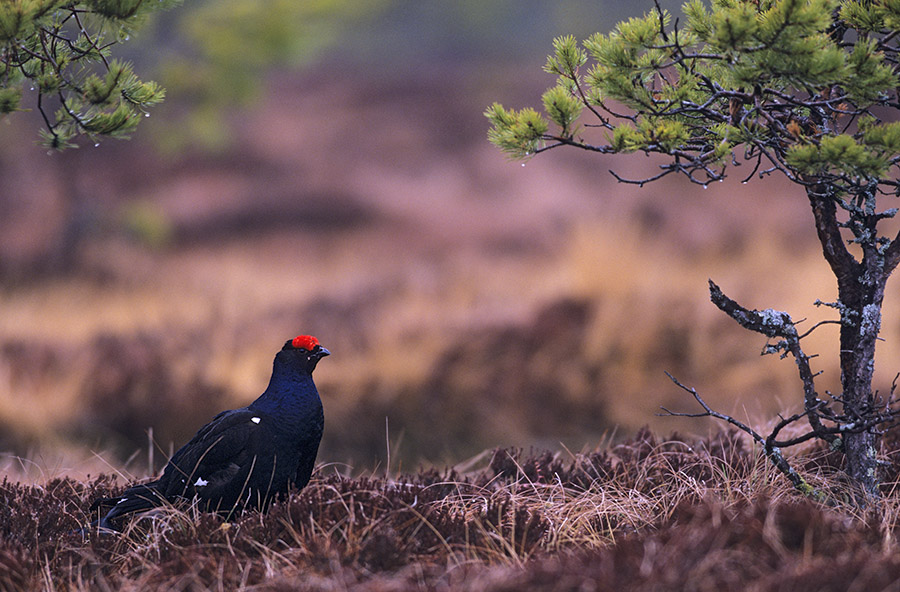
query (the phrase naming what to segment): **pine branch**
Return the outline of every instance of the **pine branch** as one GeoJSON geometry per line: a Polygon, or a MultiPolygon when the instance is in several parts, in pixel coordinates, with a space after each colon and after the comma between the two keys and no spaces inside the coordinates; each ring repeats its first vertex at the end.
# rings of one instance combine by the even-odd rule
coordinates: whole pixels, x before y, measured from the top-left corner
{"type": "Polygon", "coordinates": [[[855,273],[858,263],[847,248],[841,235],[837,219],[834,191],[824,184],[815,184],[807,188],[807,193],[814,216],[817,234],[824,255],[838,281],[855,273]]]}
{"type": "Polygon", "coordinates": [[[783,340],[770,348],[768,352],[785,351],[790,353],[796,362],[803,386],[805,410],[803,416],[807,417],[813,433],[830,444],[834,444],[836,436],[822,425],[819,411],[825,404],[819,399],[815,385],[815,374],[810,367],[809,358],[802,349],[799,336],[793,321],[787,313],[770,309],[760,311],[747,309],[725,295],[713,281],[709,280],[710,297],[714,304],[744,328],[765,335],[770,338],[779,338],[783,340]]]}

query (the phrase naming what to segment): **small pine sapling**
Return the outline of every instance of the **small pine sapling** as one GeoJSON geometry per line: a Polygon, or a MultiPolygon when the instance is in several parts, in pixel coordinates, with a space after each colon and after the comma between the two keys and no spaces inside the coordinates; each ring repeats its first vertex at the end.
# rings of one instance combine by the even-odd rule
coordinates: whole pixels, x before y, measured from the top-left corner
{"type": "Polygon", "coordinates": [[[803,411],[780,420],[768,436],[708,407],[694,390],[676,383],[691,392],[704,411],[694,414],[670,414],[713,417],[735,424],[762,445],[768,457],[802,492],[819,495],[793,470],[781,449],[817,438],[844,454],[847,475],[856,487],[859,504],[879,495],[878,447],[884,431],[895,424],[900,413],[892,392],[886,399],[873,391],[874,359],[886,282],[900,261],[900,236],[888,234],[881,223],[896,216],[898,209],[883,207],[883,200],[900,194],[896,167],[900,161],[900,105],[897,70],[900,53],[900,2],[893,0],[718,0],[710,7],[700,0],[691,0],[682,6],[686,22],[681,24],[658,5],[645,16],[622,22],[608,35],[596,34],[579,44],[573,36],[557,38],[544,70],[557,76],[557,84],[543,94],[544,115],[529,107],[518,111],[494,103],[485,113],[491,123],[488,139],[513,158],[526,158],[563,145],[604,154],[640,152],[666,155],[657,173],[642,179],[615,179],[641,185],[676,173],[701,186],[724,179],[735,166],[750,163],[750,173],[741,175],[744,182],[780,172],[804,193],[814,215],[817,237],[838,286],[838,301],[818,304],[836,309],[839,320],[821,322],[801,334],[789,314],[780,311],[748,309],[729,298],[710,281],[712,303],[745,328],[770,338],[765,352],[795,359],[803,386],[803,411]],[[841,394],[820,396],[802,339],[828,322],[840,324],[841,394]],[[797,437],[781,438],[784,428],[805,420],[809,430],[797,437]]]}

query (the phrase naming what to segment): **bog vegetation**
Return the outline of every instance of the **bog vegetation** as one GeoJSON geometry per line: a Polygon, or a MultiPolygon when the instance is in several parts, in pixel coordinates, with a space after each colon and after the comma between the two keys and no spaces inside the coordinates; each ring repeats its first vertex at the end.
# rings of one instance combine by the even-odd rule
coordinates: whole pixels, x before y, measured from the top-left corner
{"type": "MultiPolygon", "coordinates": [[[[556,439],[568,429],[582,441],[624,422],[652,421],[662,392],[668,406],[685,399],[661,374],[711,380],[722,371],[721,393],[708,389],[724,406],[733,392],[759,394],[760,400],[790,392],[784,371],[742,354],[730,319],[708,314],[687,285],[704,285],[706,275],[745,280],[741,301],[754,303],[780,290],[795,311],[805,297],[798,283],[822,288],[808,249],[790,218],[803,219],[809,204],[784,203],[767,219],[758,204],[776,202],[769,192],[743,196],[755,224],[777,223],[786,237],[761,242],[735,214],[721,232],[740,237],[733,245],[735,259],[710,263],[704,233],[690,231],[678,197],[663,202],[633,194],[634,210],[608,202],[593,210],[548,195],[532,182],[486,165],[489,160],[461,135],[457,145],[416,109],[402,109],[370,117],[385,93],[368,87],[364,102],[333,82],[302,86],[316,109],[293,109],[270,120],[263,130],[286,129],[300,111],[341,131],[321,138],[321,150],[305,150],[302,132],[266,137],[265,142],[246,142],[219,170],[193,160],[182,170],[141,162],[149,170],[146,190],[167,194],[196,184],[197,168],[221,181],[193,202],[197,212],[161,208],[175,247],[150,254],[119,236],[100,236],[76,254],[89,278],[61,278],[0,293],[0,444],[27,457],[25,478],[14,470],[15,459],[4,456],[9,477],[0,485],[0,590],[889,589],[899,580],[896,436],[887,434],[874,458],[880,468],[877,501],[863,508],[856,504],[841,453],[827,444],[806,440],[784,455],[803,482],[826,494],[833,508],[796,494],[745,433],[726,431],[703,439],[645,431],[579,453],[498,449],[449,470],[396,471],[398,459],[437,459],[461,450],[447,450],[448,443],[482,446],[484,441],[556,439]],[[324,458],[370,466],[357,455],[392,448],[393,460],[362,476],[341,464],[322,464],[310,486],[263,514],[250,512],[229,523],[190,508],[165,508],[135,520],[122,536],[83,536],[77,530],[93,518],[85,513],[93,498],[120,493],[133,475],[65,477],[54,466],[40,467],[42,446],[111,448],[126,458],[156,425],[156,440],[180,442],[227,402],[257,394],[270,362],[271,335],[302,319],[299,329],[334,336],[335,372],[322,374],[328,421],[324,458]],[[466,224],[447,233],[421,194],[457,200],[466,224]],[[493,183],[462,192],[449,181],[444,160],[448,154],[493,183]],[[533,216],[547,226],[517,222],[498,239],[496,225],[478,225],[478,219],[500,220],[530,195],[533,216]],[[256,162],[271,151],[284,158],[243,178],[236,162],[256,162]],[[350,156],[358,166],[350,170],[331,156],[349,150],[344,138],[357,139],[350,156]],[[569,216],[583,220],[560,233],[558,208],[571,208],[569,216]],[[374,133],[358,136],[357,122],[364,116],[374,133]],[[791,262],[791,271],[765,267],[765,261],[791,262]],[[312,171],[298,194],[296,170],[312,171]],[[409,179],[398,171],[397,160],[417,170],[409,179]],[[440,159],[427,159],[425,147],[444,149],[440,159]],[[408,259],[415,247],[432,266],[408,259]],[[746,281],[748,268],[767,282],[746,281]],[[260,232],[274,216],[283,225],[260,232]],[[271,195],[248,190],[265,182],[271,195]],[[397,133],[414,125],[421,137],[397,133]],[[256,317],[242,315],[250,301],[256,317]]],[[[871,122],[854,141],[861,145],[880,144],[878,155],[843,140],[820,142],[817,113],[783,121],[784,149],[799,146],[792,162],[829,154],[842,142],[856,153],[859,171],[875,171],[893,143],[884,122],[871,122]]],[[[707,107],[725,116],[728,123],[709,132],[725,134],[711,157],[732,148],[732,139],[771,140],[752,114],[788,111],[746,90],[718,96],[707,107]]],[[[696,139],[684,125],[625,126],[617,134],[624,152],[696,139]]],[[[754,40],[754,9],[768,3],[719,2],[738,16],[740,40],[706,33],[716,44],[754,40]]],[[[130,181],[115,180],[114,168],[127,169],[128,152],[110,164],[96,163],[115,186],[98,203],[121,209],[130,181]]],[[[657,12],[624,31],[658,45],[636,59],[665,49],[656,37],[661,19],[657,12]]],[[[843,100],[872,99],[858,94],[822,97],[830,116],[847,117],[843,100]]],[[[676,91],[620,84],[650,102],[671,100],[676,91]]],[[[862,19],[871,6],[876,25],[894,3],[845,3],[862,19]]],[[[442,113],[459,108],[458,96],[441,89],[410,90],[443,100],[442,113]]],[[[822,24],[801,2],[779,4],[807,15],[790,26],[800,29],[822,24]]],[[[878,58],[862,52],[853,59],[873,75],[884,75],[878,58]]],[[[821,393],[842,388],[833,372],[816,378],[821,393]]],[[[574,177],[579,165],[557,160],[558,180],[574,177]]],[[[571,41],[559,44],[558,70],[574,55],[571,41]]],[[[736,55],[764,56],[766,47],[735,46],[736,55]]],[[[816,352],[827,326],[803,339],[816,352]]],[[[294,106],[294,88],[270,100],[294,106]]],[[[786,439],[802,436],[795,425],[779,431],[786,439]]],[[[885,323],[881,336],[896,337],[897,324],[885,323]]],[[[854,180],[853,171],[818,171],[854,180]]],[[[697,23],[715,19],[697,8],[697,23]]]]}
{"type": "MultiPolygon", "coordinates": [[[[891,456],[880,511],[863,511],[850,504],[831,509],[796,494],[741,432],[727,431],[702,439],[674,436],[664,440],[644,430],[627,441],[576,454],[554,454],[539,450],[497,449],[470,461],[481,467],[422,471],[392,479],[374,475],[348,477],[323,464],[309,486],[263,514],[252,511],[227,524],[215,515],[182,508],[164,508],[135,520],[121,536],[83,535],[76,530],[89,519],[84,510],[92,498],[121,491],[123,481],[106,475],[82,481],[62,477],[36,486],[4,481],[0,487],[0,590],[393,590],[639,590],[656,589],[715,590],[732,589],[757,590],[890,589],[900,578],[898,546],[900,503],[894,490],[900,462],[891,456]]],[[[811,447],[792,460],[807,480],[841,498],[851,492],[837,475],[838,454],[811,447]]]]}

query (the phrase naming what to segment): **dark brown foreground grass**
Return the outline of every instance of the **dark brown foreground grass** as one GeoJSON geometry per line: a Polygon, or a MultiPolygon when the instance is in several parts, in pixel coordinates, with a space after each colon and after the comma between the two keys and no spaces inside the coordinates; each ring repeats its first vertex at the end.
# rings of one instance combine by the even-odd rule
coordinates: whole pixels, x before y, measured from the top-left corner
{"type": "MultiPolygon", "coordinates": [[[[124,534],[83,536],[73,531],[90,519],[84,512],[93,497],[119,492],[124,484],[104,475],[87,482],[58,478],[41,485],[0,483],[0,590],[487,590],[900,590],[900,555],[896,540],[900,503],[890,486],[881,505],[865,511],[821,506],[795,494],[737,434],[726,432],[705,439],[659,438],[646,430],[623,444],[577,455],[562,455],[539,451],[495,450],[485,468],[467,473],[425,471],[396,480],[330,475],[325,467],[308,487],[261,515],[251,511],[232,523],[190,509],[164,508],[133,521],[124,534]]],[[[840,483],[832,457],[812,451],[795,459],[807,477],[819,485],[840,483]]]]}

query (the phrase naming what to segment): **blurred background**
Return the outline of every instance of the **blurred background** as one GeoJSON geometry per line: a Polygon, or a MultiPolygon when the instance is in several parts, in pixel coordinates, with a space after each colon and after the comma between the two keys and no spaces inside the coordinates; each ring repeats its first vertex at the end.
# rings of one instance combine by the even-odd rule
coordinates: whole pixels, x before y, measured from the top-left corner
{"type": "MultiPolygon", "coordinates": [[[[765,340],[740,328],[708,302],[707,277],[748,308],[777,308],[813,322],[835,316],[812,302],[835,300],[836,289],[819,251],[804,195],[777,176],[740,184],[749,170],[734,169],[730,180],[705,189],[673,177],[641,188],[616,183],[608,169],[636,179],[656,173],[654,161],[641,155],[608,158],[557,149],[525,163],[509,161],[487,142],[484,109],[496,100],[509,107],[539,106],[541,92],[555,80],[541,70],[554,37],[568,32],[583,38],[652,8],[653,2],[501,0],[430,2],[406,0],[196,0],[158,17],[118,50],[144,79],[158,80],[169,95],[131,139],[50,154],[37,145],[38,115],[18,112],[0,123],[0,472],[38,479],[121,469],[144,477],[219,410],[249,404],[267,384],[273,356],[287,338],[312,333],[334,353],[315,372],[326,410],[326,431],[319,459],[349,471],[400,471],[463,461],[492,446],[578,450],[628,435],[645,424],[661,432],[708,432],[713,423],[656,416],[660,406],[694,412],[693,400],[665,377],[666,370],[695,388],[715,407],[759,426],[796,407],[802,394],[792,361],[760,356],[765,340]]],[[[826,325],[807,341],[825,389],[838,387],[837,329],[826,325]]],[[[886,391],[896,370],[897,292],[889,289],[878,383],[886,391]]]]}

